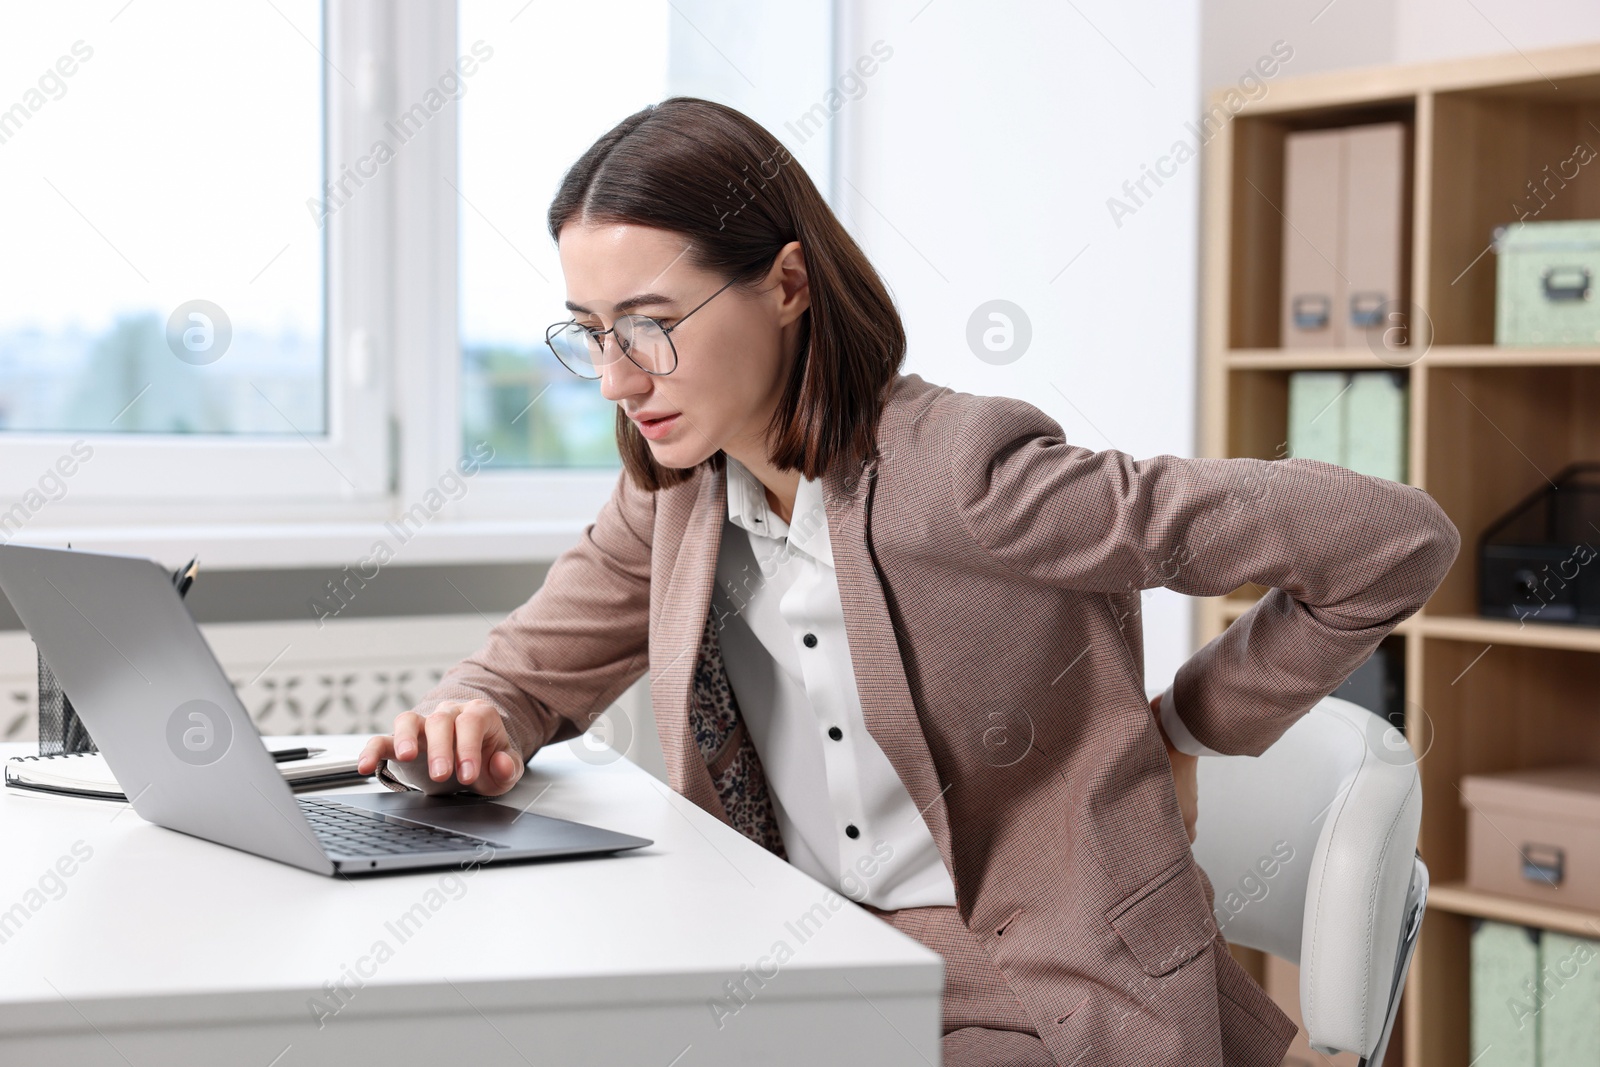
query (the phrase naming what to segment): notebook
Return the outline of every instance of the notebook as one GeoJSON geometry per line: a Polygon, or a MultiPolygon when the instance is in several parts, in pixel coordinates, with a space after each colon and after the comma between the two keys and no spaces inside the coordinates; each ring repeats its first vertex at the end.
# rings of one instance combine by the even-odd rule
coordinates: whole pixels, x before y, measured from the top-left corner
{"type": "MultiPolygon", "coordinates": [[[[102,755],[97,752],[11,757],[5,761],[5,786],[44,792],[125,802],[127,798],[102,755]]],[[[332,785],[359,783],[372,777],[357,771],[358,756],[321,755],[280,763],[279,770],[295,792],[332,785]]]]}

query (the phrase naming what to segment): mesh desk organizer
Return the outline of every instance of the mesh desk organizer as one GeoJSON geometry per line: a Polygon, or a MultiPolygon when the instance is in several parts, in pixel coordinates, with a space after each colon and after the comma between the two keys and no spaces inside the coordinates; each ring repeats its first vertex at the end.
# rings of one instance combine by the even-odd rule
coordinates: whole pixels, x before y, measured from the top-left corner
{"type": "Polygon", "coordinates": [[[1575,625],[1600,625],[1600,562],[1595,561],[1600,541],[1600,462],[1577,462],[1564,467],[1547,485],[1540,486],[1488,527],[1479,539],[1479,612],[1483,616],[1575,625]]]}

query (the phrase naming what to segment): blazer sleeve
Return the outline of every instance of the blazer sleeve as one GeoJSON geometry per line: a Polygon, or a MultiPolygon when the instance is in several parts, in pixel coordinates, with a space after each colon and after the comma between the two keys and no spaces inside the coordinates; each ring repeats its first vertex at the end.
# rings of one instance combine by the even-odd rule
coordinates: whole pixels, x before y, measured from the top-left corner
{"type": "Polygon", "coordinates": [[[525,762],[542,746],[578,736],[648,669],[651,552],[656,494],[635,486],[624,470],[596,520],[586,526],[578,543],[554,560],[543,583],[528,600],[489,630],[484,646],[451,668],[413,710],[425,716],[446,700],[487,699],[498,709],[525,762]]]}
{"type": "Polygon", "coordinates": [[[1066,442],[1060,425],[1025,400],[981,396],[960,420],[949,449],[951,486],[960,523],[997,567],[1056,587],[1109,594],[1162,586],[1193,596],[1219,596],[1253,582],[1270,588],[1259,601],[1181,665],[1159,708],[1173,746],[1197,753],[1259,755],[1312,706],[1339,686],[1374,650],[1382,638],[1426,603],[1459,553],[1459,532],[1438,504],[1422,489],[1311,459],[1134,458],[1114,449],[1095,451],[1066,442]]]}

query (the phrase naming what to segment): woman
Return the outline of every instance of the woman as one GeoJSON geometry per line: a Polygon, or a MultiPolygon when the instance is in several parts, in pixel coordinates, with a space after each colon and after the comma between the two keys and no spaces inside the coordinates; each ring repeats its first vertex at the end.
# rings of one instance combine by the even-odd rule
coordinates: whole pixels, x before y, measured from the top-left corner
{"type": "Polygon", "coordinates": [[[624,470],[599,516],[531,598],[360,757],[397,787],[505,793],[538,747],[577,736],[646,670],[672,788],[944,955],[943,1050],[946,1064],[1278,1064],[1296,1028],[1233,960],[1212,916],[1213,888],[1192,859],[1197,754],[1258,754],[1352,671],[1434,591],[1459,549],[1456,529],[1423,491],[1311,460],[1146,458],[1068,444],[1057,422],[1023,400],[960,393],[900,372],[906,335],[884,285],[798,165],[771,134],[737,111],[701,99],[673,98],[633,114],[601,138],[567,173],[549,211],[573,316],[547,334],[554,353],[614,402],[624,470]],[[1161,585],[1195,596],[1223,595],[1250,581],[1270,588],[1260,603],[1183,665],[1166,694],[1145,702],[1139,591],[1161,585]]]}

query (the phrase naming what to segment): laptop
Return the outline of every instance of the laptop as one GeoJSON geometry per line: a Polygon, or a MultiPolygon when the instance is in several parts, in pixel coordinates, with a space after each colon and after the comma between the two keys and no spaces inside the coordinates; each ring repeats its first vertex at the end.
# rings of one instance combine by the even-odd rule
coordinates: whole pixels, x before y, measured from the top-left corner
{"type": "Polygon", "coordinates": [[[163,827],[329,876],[613,854],[653,844],[651,840],[527,812],[491,797],[468,793],[437,795],[395,792],[300,796],[294,794],[165,569],[154,560],[133,556],[0,543],[0,585],[140,817],[163,827]]]}

